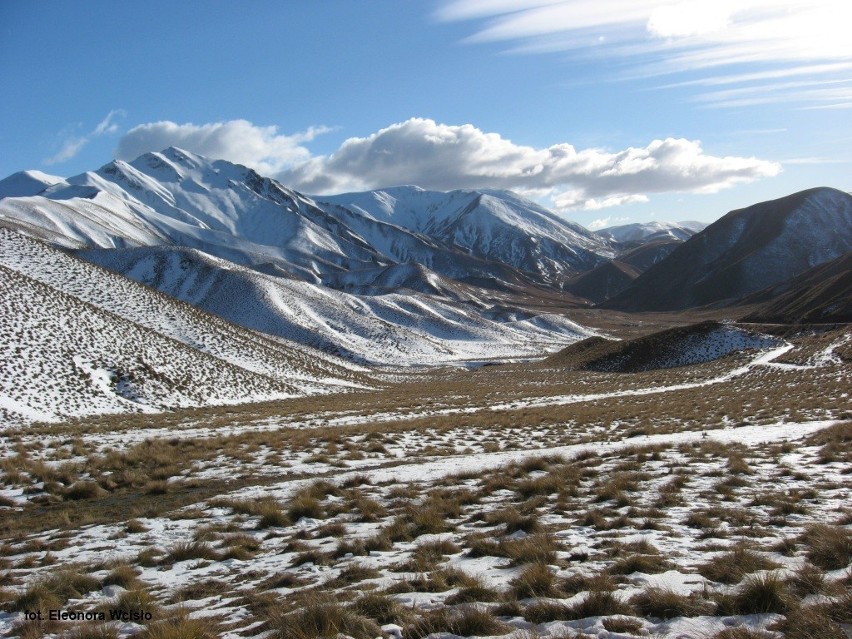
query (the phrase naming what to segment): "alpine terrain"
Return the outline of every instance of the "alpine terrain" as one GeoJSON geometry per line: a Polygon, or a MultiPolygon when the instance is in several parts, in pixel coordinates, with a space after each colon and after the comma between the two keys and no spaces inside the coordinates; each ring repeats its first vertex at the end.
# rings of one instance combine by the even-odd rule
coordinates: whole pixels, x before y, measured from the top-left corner
{"type": "Polygon", "coordinates": [[[824,186],[733,211],[712,223],[652,223],[590,231],[513,192],[486,189],[431,191],[409,185],[336,195],[308,195],[241,165],[172,147],[68,178],[25,170],[0,181],[0,636],[12,638],[201,639],[404,639],[487,638],[845,639],[852,630],[852,513],[848,496],[852,466],[851,195],[824,186]]]}

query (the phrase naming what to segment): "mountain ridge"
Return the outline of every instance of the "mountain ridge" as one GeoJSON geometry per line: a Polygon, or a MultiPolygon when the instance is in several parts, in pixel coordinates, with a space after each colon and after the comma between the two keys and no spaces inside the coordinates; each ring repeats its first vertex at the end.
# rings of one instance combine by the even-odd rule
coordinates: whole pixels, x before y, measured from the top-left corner
{"type": "Polygon", "coordinates": [[[732,211],[676,247],[666,258],[652,266],[617,296],[603,303],[600,307],[632,311],[669,311],[713,304],[728,304],[770,286],[793,278],[811,267],[836,258],[852,249],[852,195],[829,187],[816,187],[780,198],[732,211]]]}

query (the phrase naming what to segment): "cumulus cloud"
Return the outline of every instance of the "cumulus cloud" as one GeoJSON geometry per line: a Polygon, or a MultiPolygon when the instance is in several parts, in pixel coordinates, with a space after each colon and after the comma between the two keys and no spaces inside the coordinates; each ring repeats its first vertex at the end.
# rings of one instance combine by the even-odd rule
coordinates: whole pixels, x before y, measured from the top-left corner
{"type": "Polygon", "coordinates": [[[73,158],[90,142],[92,138],[108,134],[112,134],[118,131],[118,124],[115,122],[116,118],[125,116],[126,114],[122,109],[111,110],[103,120],[90,132],[84,135],[66,135],[61,143],[59,151],[48,159],[44,160],[45,164],[51,165],[63,162],[73,158]]]}
{"type": "Polygon", "coordinates": [[[280,180],[304,192],[322,194],[403,184],[415,184],[428,189],[490,188],[509,189],[536,195],[548,194],[557,209],[597,209],[646,200],[650,192],[687,192],[712,193],[739,183],[775,175],[782,169],[779,164],[751,157],[715,156],[705,153],[699,141],[672,138],[652,141],[645,146],[613,151],[594,148],[578,150],[567,142],[541,148],[515,144],[496,133],[485,132],[470,124],[456,126],[437,123],[432,119],[413,118],[385,128],[369,136],[348,138],[332,155],[310,158],[277,174],[280,180]]]}
{"type": "Polygon", "coordinates": [[[329,127],[312,127],[305,131],[290,135],[281,134],[276,126],[258,126],[244,119],[198,125],[189,123],[181,124],[170,121],[164,121],[142,124],[131,129],[121,139],[115,153],[118,159],[131,160],[146,152],[159,151],[170,146],[176,146],[211,158],[222,159],[249,166],[266,175],[273,175],[294,164],[309,160],[311,154],[303,144],[312,140],[318,135],[329,131],[329,127]]]}

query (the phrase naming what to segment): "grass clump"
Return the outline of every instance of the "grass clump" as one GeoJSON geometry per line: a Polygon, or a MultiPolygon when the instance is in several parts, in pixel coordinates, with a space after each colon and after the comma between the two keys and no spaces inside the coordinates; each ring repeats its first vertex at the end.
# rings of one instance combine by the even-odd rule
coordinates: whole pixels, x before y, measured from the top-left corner
{"type": "Polygon", "coordinates": [[[270,624],[272,629],[271,637],[278,639],[333,639],[342,634],[357,639],[373,639],[382,635],[381,628],[372,620],[358,613],[354,607],[345,607],[340,604],[316,600],[308,602],[297,611],[274,617],[270,624]]]}
{"type": "Polygon", "coordinates": [[[410,611],[397,601],[386,595],[378,593],[368,593],[356,600],[351,607],[357,613],[363,616],[371,619],[382,625],[391,623],[402,625],[409,622],[411,617],[410,611]]]}
{"type": "Polygon", "coordinates": [[[155,616],[159,608],[159,604],[147,591],[138,587],[121,593],[114,604],[107,607],[129,612],[134,612],[141,613],[148,612],[155,616]]]}
{"type": "Polygon", "coordinates": [[[521,574],[514,578],[510,583],[514,595],[519,599],[542,597],[555,597],[561,594],[555,584],[555,578],[548,566],[542,563],[533,563],[526,567],[521,574]]]}
{"type": "Polygon", "coordinates": [[[806,529],[802,536],[802,541],[808,548],[806,555],[811,563],[825,570],[833,570],[845,568],[852,560],[852,532],[843,527],[824,524],[816,524],[806,529]]]}
{"type": "Polygon", "coordinates": [[[700,574],[713,581],[728,584],[738,583],[748,574],[761,570],[774,570],[780,565],[742,546],[738,546],[732,550],[717,557],[699,567],[700,574]]]}
{"type": "Polygon", "coordinates": [[[190,542],[179,542],[169,550],[165,557],[161,561],[162,564],[168,565],[184,561],[197,559],[210,560],[219,560],[221,557],[219,552],[206,542],[194,541],[190,542]]]}
{"type": "Polygon", "coordinates": [[[187,613],[182,611],[175,616],[153,623],[137,636],[141,639],[213,639],[219,636],[218,628],[208,619],[198,619],[190,618],[187,613]]]}
{"type": "Polygon", "coordinates": [[[594,616],[627,615],[632,616],[634,613],[632,606],[623,602],[611,592],[607,591],[591,591],[582,601],[567,607],[565,619],[582,619],[594,616]]]}
{"type": "Polygon", "coordinates": [[[457,636],[464,637],[503,635],[509,632],[512,628],[500,621],[489,611],[474,605],[466,605],[451,611],[446,608],[425,614],[418,620],[404,628],[403,635],[407,639],[420,639],[436,633],[450,633],[457,636]]]}
{"type": "Polygon", "coordinates": [[[69,631],[62,634],[62,639],[118,639],[118,629],[106,623],[90,623],[83,625],[75,626],[69,631]]]}
{"type": "Polygon", "coordinates": [[[64,500],[80,500],[96,498],[107,494],[107,491],[105,490],[95,482],[91,481],[78,481],[67,488],[63,493],[64,500]]]}
{"type": "Polygon", "coordinates": [[[783,614],[795,605],[794,600],[785,581],[778,573],[769,572],[758,575],[752,575],[746,579],[736,594],[734,599],[737,611],[741,614],[776,613],[783,614]]]}
{"type": "Polygon", "coordinates": [[[677,617],[690,617],[712,613],[712,606],[707,602],[691,596],[685,596],[667,588],[655,587],[650,587],[631,598],[630,603],[642,616],[669,619],[677,617]]]}
{"type": "Polygon", "coordinates": [[[674,567],[669,561],[658,555],[644,554],[637,554],[619,558],[608,570],[615,575],[628,575],[637,572],[648,574],[655,574],[664,572],[674,567]]]}
{"type": "Polygon", "coordinates": [[[128,590],[132,589],[139,586],[138,573],[136,568],[126,564],[122,564],[114,568],[103,581],[103,586],[112,585],[116,585],[128,590]]]}
{"type": "Polygon", "coordinates": [[[13,606],[15,611],[36,610],[41,610],[45,612],[50,609],[60,608],[68,599],[79,598],[92,591],[100,589],[101,585],[99,580],[72,568],[68,568],[51,574],[30,584],[26,589],[14,602],[13,606]]]}

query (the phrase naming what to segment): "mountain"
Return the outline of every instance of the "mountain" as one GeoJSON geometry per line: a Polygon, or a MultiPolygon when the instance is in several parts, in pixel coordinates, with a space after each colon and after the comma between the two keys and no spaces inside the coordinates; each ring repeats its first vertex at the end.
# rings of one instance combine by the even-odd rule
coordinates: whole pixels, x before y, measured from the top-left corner
{"type": "Polygon", "coordinates": [[[730,212],[674,249],[670,255],[647,270],[619,295],[603,303],[603,307],[630,311],[675,310],[711,304],[729,304],[763,289],[792,279],[811,268],[839,257],[852,250],[852,195],[838,190],[824,187],[807,190],[785,197],[730,212]]]}
{"type": "Polygon", "coordinates": [[[8,228],[0,227],[0,356],[5,363],[0,372],[0,418],[10,424],[56,420],[109,413],[153,412],[180,408],[242,403],[364,388],[376,384],[367,369],[351,360],[374,363],[419,365],[466,359],[534,355],[588,336],[592,333],[560,316],[446,303],[416,294],[395,294],[361,298],[293,278],[272,277],[191,249],[171,247],[91,249],[77,253],[91,262],[8,228]],[[127,272],[127,277],[97,265],[95,260],[127,272]]]}
{"type": "MultiPolygon", "coordinates": [[[[510,192],[429,192],[411,187],[394,188],[398,203],[406,201],[408,218],[374,215],[333,202],[318,202],[242,166],[169,147],[161,153],[147,153],[130,162],[115,160],[95,171],[64,179],[33,171],[16,174],[0,182],[0,225],[47,241],[88,260],[237,325],[367,364],[415,364],[533,354],[576,340],[589,332],[548,309],[558,308],[574,298],[551,287],[573,269],[564,260],[582,256],[577,265],[602,261],[612,252],[604,241],[510,192]]],[[[378,193],[360,194],[360,200],[374,199],[378,193]]]]}
{"type": "Polygon", "coordinates": [[[539,283],[556,286],[575,273],[593,268],[615,254],[611,244],[579,225],[566,221],[539,205],[508,191],[483,190],[479,191],[458,190],[445,193],[424,190],[414,186],[403,186],[367,192],[315,197],[320,205],[336,205],[361,214],[365,218],[387,223],[424,235],[464,255],[511,266],[539,283]]]}
{"type": "Polygon", "coordinates": [[[306,345],[365,364],[420,365],[471,359],[533,355],[586,336],[591,332],[559,315],[527,312],[520,309],[504,309],[476,302],[470,303],[408,291],[374,296],[354,295],[294,278],[269,275],[219,259],[193,249],[169,247],[143,247],[123,250],[89,250],[80,252],[79,256],[240,326],[306,345]]]}
{"type": "Polygon", "coordinates": [[[245,330],[142,285],[11,230],[0,228],[0,328],[3,366],[0,372],[0,413],[5,421],[37,420],[44,421],[105,413],[150,412],[177,408],[239,403],[337,391],[373,383],[361,368],[305,346],[245,330]]]}
{"type": "Polygon", "coordinates": [[[610,241],[626,245],[634,245],[660,241],[684,241],[704,229],[707,225],[703,223],[693,221],[675,222],[662,222],[655,221],[644,223],[637,223],[610,227],[596,231],[597,235],[610,241]]]}
{"type": "Polygon", "coordinates": [[[620,293],[625,289],[640,275],[640,271],[631,265],[617,259],[613,259],[597,267],[570,280],[566,285],[566,289],[577,296],[587,299],[593,303],[600,303],[620,293]]]}
{"type": "Polygon", "coordinates": [[[643,272],[669,255],[681,242],[677,240],[660,240],[647,243],[641,243],[621,253],[616,257],[592,269],[570,279],[564,286],[566,291],[595,304],[599,304],[619,294],[630,286],[643,272]]]}
{"type": "Polygon", "coordinates": [[[786,323],[794,324],[805,323],[845,323],[852,322],[852,253],[847,253],[837,259],[817,265],[791,280],[768,288],[744,299],[743,304],[759,303],[761,306],[744,317],[742,321],[753,322],[786,323]]]}
{"type": "Polygon", "coordinates": [[[0,182],[0,217],[6,224],[69,248],[110,248],[175,245],[190,248],[267,273],[285,273],[314,283],[344,288],[369,284],[388,266],[415,262],[441,275],[497,290],[524,289],[530,286],[557,286],[564,276],[600,263],[614,253],[605,240],[510,192],[476,191],[441,193],[406,187],[315,201],[245,167],[220,160],[213,161],[181,149],[170,148],[158,153],[147,153],[130,162],[115,160],[95,171],[64,179],[32,171],[16,174],[0,182]]]}
{"type": "Polygon", "coordinates": [[[784,344],[781,339],[725,323],[709,321],[670,329],[624,341],[592,337],[569,346],[543,359],[538,365],[542,367],[562,368],[627,373],[687,366],[716,360],[738,351],[748,349],[763,349],[784,344]]]}

